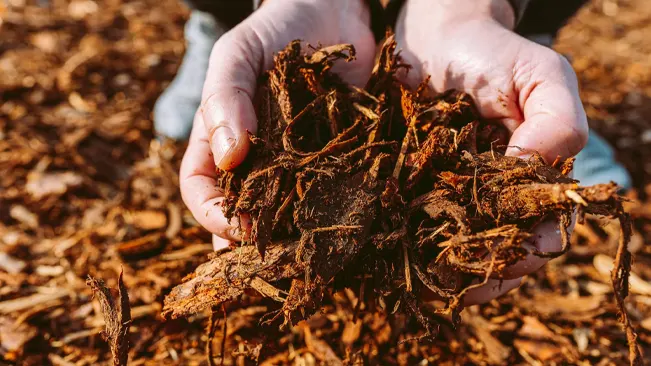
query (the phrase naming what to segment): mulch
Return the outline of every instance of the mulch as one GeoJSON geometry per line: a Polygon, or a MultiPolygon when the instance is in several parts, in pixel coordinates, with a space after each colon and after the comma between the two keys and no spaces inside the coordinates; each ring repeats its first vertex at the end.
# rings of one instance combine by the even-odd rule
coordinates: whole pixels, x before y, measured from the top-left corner
{"type": "MultiPolygon", "coordinates": [[[[574,231],[571,251],[525,279],[520,288],[490,303],[465,309],[456,328],[447,318],[441,320],[436,339],[416,339],[426,332],[414,317],[402,312],[371,312],[357,291],[347,290],[325,294],[322,310],[306,321],[284,329],[260,324],[260,318],[276,306],[275,301],[245,294],[238,302],[216,306],[188,317],[171,320],[162,318],[164,297],[200,264],[208,261],[212,250],[210,236],[200,228],[180,200],[177,174],[184,145],[154,139],[151,118],[153,103],[173,77],[184,51],[183,26],[189,12],[175,0],[36,2],[13,0],[6,6],[0,5],[0,243],[0,364],[41,365],[109,365],[124,329],[128,335],[130,365],[252,364],[328,364],[364,362],[371,364],[628,364],[629,351],[610,284],[613,261],[620,237],[618,222],[591,217],[574,231]],[[122,313],[125,286],[131,314],[120,323],[105,322],[103,312],[122,313]]],[[[570,57],[578,75],[591,126],[615,146],[618,159],[632,172],[635,188],[625,206],[633,220],[633,235],[629,246],[634,258],[626,307],[643,355],[651,351],[651,250],[644,244],[651,239],[651,166],[645,157],[651,153],[651,38],[651,5],[642,0],[594,0],[561,33],[555,48],[570,57]]]]}

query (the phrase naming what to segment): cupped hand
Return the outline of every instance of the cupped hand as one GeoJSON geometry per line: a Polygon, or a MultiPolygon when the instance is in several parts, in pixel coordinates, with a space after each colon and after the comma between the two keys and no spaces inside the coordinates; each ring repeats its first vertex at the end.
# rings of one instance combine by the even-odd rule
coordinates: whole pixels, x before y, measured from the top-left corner
{"type": "MultiPolygon", "coordinates": [[[[573,156],[581,150],[587,141],[588,131],[586,116],[579,97],[576,76],[566,59],[552,50],[523,38],[512,31],[514,20],[513,11],[506,0],[407,0],[399,15],[396,27],[396,40],[405,62],[413,66],[405,78],[410,85],[414,86],[431,74],[430,84],[438,91],[457,89],[467,92],[473,97],[482,116],[505,126],[511,133],[507,155],[527,157],[533,151],[538,151],[548,163],[558,156],[565,158],[573,156]]],[[[527,259],[508,269],[504,281],[494,279],[481,288],[471,291],[465,298],[466,305],[486,302],[518,286],[522,277],[541,268],[548,260],[531,255],[527,259]]],[[[535,230],[533,244],[543,252],[561,250],[561,239],[557,222],[541,223],[535,230]]]]}
{"type": "MultiPolygon", "coordinates": [[[[253,102],[258,76],[272,67],[273,55],[284,48],[292,40],[299,39],[314,45],[321,44],[325,46],[349,42],[355,46],[357,59],[349,64],[335,65],[334,70],[348,83],[363,86],[372,71],[375,42],[370,26],[370,16],[364,0],[266,0],[261,7],[248,18],[218,40],[213,49],[205,82],[200,110],[196,114],[188,148],[183,159],[180,176],[181,193],[184,201],[198,222],[215,235],[213,245],[218,249],[241,239],[240,224],[234,220],[229,223],[223,214],[221,204],[224,195],[216,186],[216,167],[227,170],[233,169],[244,160],[249,149],[248,131],[255,134],[257,123],[253,102]]],[[[248,223],[242,222],[242,227],[246,227],[248,223]]]]}

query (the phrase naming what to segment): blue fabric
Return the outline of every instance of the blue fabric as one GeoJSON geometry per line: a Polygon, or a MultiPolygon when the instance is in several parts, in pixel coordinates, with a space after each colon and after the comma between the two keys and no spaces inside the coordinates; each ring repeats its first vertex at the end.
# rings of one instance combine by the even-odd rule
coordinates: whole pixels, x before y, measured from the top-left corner
{"type": "Polygon", "coordinates": [[[210,14],[194,10],[185,26],[186,51],[181,65],[174,80],[159,98],[154,107],[154,128],[159,135],[178,140],[184,140],[189,137],[195,113],[200,106],[202,90],[208,67],[209,58],[214,44],[220,36],[227,31],[228,27],[217,22],[214,17],[210,14]]]}
{"type": "Polygon", "coordinates": [[[580,184],[586,186],[605,183],[614,182],[619,185],[622,189],[627,190],[631,188],[632,182],[630,175],[624,167],[615,160],[614,151],[605,140],[591,130],[587,144],[583,150],[576,156],[576,160],[574,166],[574,178],[580,181],[580,184]]]}

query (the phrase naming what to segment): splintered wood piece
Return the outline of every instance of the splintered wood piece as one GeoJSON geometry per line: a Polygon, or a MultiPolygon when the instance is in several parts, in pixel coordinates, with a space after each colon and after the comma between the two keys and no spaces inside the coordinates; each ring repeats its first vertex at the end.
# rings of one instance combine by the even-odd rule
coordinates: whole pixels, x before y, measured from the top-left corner
{"type": "Polygon", "coordinates": [[[280,243],[271,243],[267,249],[267,254],[264,261],[254,246],[243,246],[215,257],[210,261],[199,266],[194,273],[184,279],[183,283],[175,287],[165,300],[163,311],[163,316],[175,318],[195,313],[204,309],[235,298],[243,293],[245,289],[252,288],[251,283],[256,278],[270,283],[282,279],[293,278],[299,275],[302,271],[301,267],[293,261],[299,242],[282,242],[280,243]]]}
{"type": "Polygon", "coordinates": [[[127,366],[129,355],[129,341],[128,336],[131,323],[131,312],[128,293],[123,281],[123,275],[121,272],[118,279],[118,289],[117,296],[114,296],[111,291],[104,283],[101,279],[96,279],[89,277],[87,283],[92,289],[100,304],[101,309],[106,325],[106,327],[102,334],[109,344],[113,358],[113,364],[116,366],[127,366]]]}
{"type": "Polygon", "coordinates": [[[611,279],[621,322],[624,328],[629,348],[629,360],[631,365],[644,365],[644,360],[637,342],[637,334],[626,309],[625,300],[629,292],[629,279],[631,268],[632,257],[628,247],[632,231],[632,225],[629,216],[622,212],[619,216],[619,220],[621,229],[620,238],[614,263],[614,267],[611,273],[611,279]]]}

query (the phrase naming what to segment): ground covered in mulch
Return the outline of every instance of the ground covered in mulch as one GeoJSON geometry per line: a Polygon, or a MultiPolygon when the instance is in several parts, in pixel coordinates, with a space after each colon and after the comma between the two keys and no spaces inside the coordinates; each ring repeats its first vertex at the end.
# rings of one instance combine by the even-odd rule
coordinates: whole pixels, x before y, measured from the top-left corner
{"type": "MultiPolygon", "coordinates": [[[[479,364],[527,363],[628,364],[627,338],[620,324],[609,277],[620,236],[618,222],[591,217],[574,231],[572,250],[525,280],[519,290],[483,306],[464,309],[458,327],[453,328],[454,319],[438,318],[438,337],[418,340],[427,330],[412,313],[376,310],[359,286],[336,293],[325,291],[321,311],[305,321],[279,331],[277,324],[260,325],[260,318],[277,308],[277,301],[243,295],[241,300],[171,321],[162,317],[164,297],[200,264],[208,261],[211,239],[196,223],[179,200],[177,172],[184,146],[152,140],[151,106],[173,76],[183,52],[182,28],[187,12],[175,1],[97,2],[89,1],[38,3],[10,2],[10,8],[0,8],[2,38],[0,42],[0,281],[0,363],[70,365],[110,364],[125,355],[112,355],[125,339],[130,343],[129,364],[248,364],[256,359],[265,364],[332,364],[363,361],[372,364],[460,363],[479,364]],[[102,313],[110,313],[122,321],[105,323],[102,313]]],[[[593,126],[615,145],[619,157],[633,173],[636,191],[629,194],[633,200],[626,205],[635,222],[630,249],[634,255],[627,309],[643,354],[651,353],[651,255],[644,243],[651,238],[651,202],[647,202],[650,168],[644,159],[651,139],[651,113],[645,100],[651,98],[651,41],[644,36],[650,32],[651,7],[640,0],[632,1],[593,1],[561,34],[557,48],[571,57],[584,91],[582,95],[593,126]]],[[[273,256],[272,246],[262,249],[273,256]]]]}

